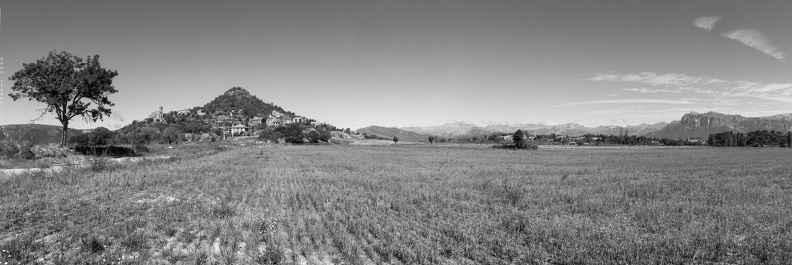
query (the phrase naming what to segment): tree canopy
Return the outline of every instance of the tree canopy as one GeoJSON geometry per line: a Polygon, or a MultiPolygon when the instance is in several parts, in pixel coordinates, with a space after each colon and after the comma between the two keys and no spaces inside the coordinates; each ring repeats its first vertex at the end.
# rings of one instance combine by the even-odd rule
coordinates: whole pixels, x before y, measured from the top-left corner
{"type": "Polygon", "coordinates": [[[109,95],[118,92],[112,84],[112,79],[118,75],[117,71],[109,70],[101,67],[97,55],[89,56],[84,60],[79,57],[64,51],[59,52],[51,51],[48,56],[31,63],[23,64],[23,68],[12,75],[9,79],[14,82],[10,96],[15,101],[22,98],[38,101],[47,105],[43,113],[55,113],[57,120],[62,124],[63,134],[60,145],[66,145],[68,124],[73,117],[81,116],[86,121],[95,122],[112,113],[108,107],[115,105],[107,99],[109,95]]]}

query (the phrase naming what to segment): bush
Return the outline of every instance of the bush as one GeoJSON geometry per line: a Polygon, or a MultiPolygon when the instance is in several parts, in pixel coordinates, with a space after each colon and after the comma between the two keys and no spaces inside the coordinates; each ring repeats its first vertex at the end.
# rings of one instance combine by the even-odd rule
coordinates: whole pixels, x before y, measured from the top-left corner
{"type": "Polygon", "coordinates": [[[48,145],[33,145],[30,149],[34,154],[35,158],[56,157],[66,157],[70,152],[68,148],[53,144],[48,145]]]}
{"type": "Polygon", "coordinates": [[[538,146],[534,143],[532,142],[530,143],[526,141],[525,133],[521,130],[518,130],[513,134],[512,139],[514,144],[514,148],[519,149],[523,149],[534,150],[538,149],[538,146]]]}
{"type": "Polygon", "coordinates": [[[19,148],[17,144],[12,142],[4,141],[5,142],[0,142],[0,155],[7,158],[15,158],[19,152],[19,148]]]}
{"type": "Polygon", "coordinates": [[[273,130],[268,130],[268,129],[261,132],[260,131],[259,138],[260,140],[267,141],[277,142],[280,138],[283,138],[283,136],[280,132],[273,130]]]}
{"type": "Polygon", "coordinates": [[[538,149],[538,145],[534,142],[527,142],[523,144],[523,148],[519,148],[514,144],[509,144],[503,143],[491,146],[494,148],[503,149],[519,149],[536,150],[538,149]]]}
{"type": "Polygon", "coordinates": [[[26,159],[33,159],[36,155],[31,151],[32,145],[30,142],[26,141],[19,145],[19,152],[18,156],[21,158],[26,159]]]}
{"type": "MultiPolygon", "coordinates": [[[[135,143],[134,148],[134,150],[136,153],[149,152],[149,150],[145,144],[137,142],[139,143],[135,143]]],[[[213,143],[214,141],[214,136],[212,139],[213,143]]]]}
{"type": "Polygon", "coordinates": [[[303,126],[295,123],[288,126],[279,127],[274,130],[280,133],[284,136],[286,142],[297,144],[301,144],[305,142],[304,141],[305,136],[303,132],[303,126]]]}
{"type": "Polygon", "coordinates": [[[68,143],[72,146],[88,146],[89,144],[89,138],[88,134],[84,134],[80,135],[77,135],[73,136],[68,139],[68,143]]]}
{"type": "Polygon", "coordinates": [[[106,157],[99,157],[90,160],[90,167],[89,167],[92,172],[100,172],[108,170],[110,167],[110,163],[106,157]]]}
{"type": "Polygon", "coordinates": [[[33,146],[30,141],[24,141],[21,143],[17,143],[9,141],[0,142],[0,156],[11,159],[11,158],[34,159],[36,155],[32,150],[33,146]]]}
{"type": "Polygon", "coordinates": [[[320,139],[320,134],[319,132],[315,130],[311,130],[307,135],[307,137],[310,143],[318,143],[320,139]]]}
{"type": "Polygon", "coordinates": [[[141,149],[141,151],[149,151],[145,146],[135,147],[135,149],[124,147],[115,146],[101,147],[93,147],[79,146],[75,148],[75,152],[80,154],[87,155],[100,155],[114,157],[126,157],[137,156],[136,149],[141,149]]]}

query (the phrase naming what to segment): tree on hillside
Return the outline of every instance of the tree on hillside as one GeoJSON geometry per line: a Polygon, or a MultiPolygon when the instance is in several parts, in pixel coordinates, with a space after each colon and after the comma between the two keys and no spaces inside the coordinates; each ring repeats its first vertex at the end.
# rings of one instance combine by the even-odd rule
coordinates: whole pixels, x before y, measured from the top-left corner
{"type": "Polygon", "coordinates": [[[108,145],[114,136],[113,132],[104,127],[98,127],[88,134],[88,144],[91,146],[101,146],[108,145]]]}
{"type": "Polygon", "coordinates": [[[434,136],[429,136],[428,139],[431,145],[432,143],[433,145],[434,140],[435,142],[436,137],[434,136]]]}
{"type": "Polygon", "coordinates": [[[392,140],[393,140],[394,144],[396,144],[399,140],[399,138],[395,136],[394,136],[392,140]]]}
{"type": "Polygon", "coordinates": [[[307,137],[309,141],[309,143],[318,143],[320,138],[320,135],[318,131],[316,130],[311,130],[307,135],[307,137]]]}
{"type": "Polygon", "coordinates": [[[329,128],[326,126],[320,126],[316,127],[316,131],[317,130],[319,134],[319,138],[318,138],[320,141],[329,142],[329,141],[332,137],[332,135],[329,128]]]}
{"type": "Polygon", "coordinates": [[[15,92],[8,95],[15,101],[26,97],[43,103],[47,105],[42,114],[55,112],[57,120],[62,124],[62,133],[61,146],[66,145],[69,121],[76,116],[81,116],[85,121],[95,122],[112,113],[108,107],[115,105],[107,99],[109,95],[118,92],[112,84],[112,79],[118,75],[117,71],[102,68],[98,60],[99,55],[89,56],[84,60],[79,57],[64,51],[60,52],[51,51],[48,56],[31,63],[23,64],[23,68],[12,75],[9,79],[15,81],[11,89],[15,92]]]}
{"type": "Polygon", "coordinates": [[[286,142],[297,144],[301,144],[304,143],[304,138],[305,136],[303,132],[304,129],[303,126],[297,123],[294,123],[287,126],[282,126],[277,128],[275,131],[280,133],[284,137],[286,142]]]}
{"type": "Polygon", "coordinates": [[[181,131],[177,128],[172,126],[167,128],[162,132],[163,136],[168,143],[169,145],[174,143],[178,143],[181,139],[181,131]]]}
{"type": "Polygon", "coordinates": [[[259,135],[259,139],[265,141],[278,142],[279,138],[283,138],[283,135],[279,132],[273,129],[267,129],[262,131],[261,131],[259,135]]]}

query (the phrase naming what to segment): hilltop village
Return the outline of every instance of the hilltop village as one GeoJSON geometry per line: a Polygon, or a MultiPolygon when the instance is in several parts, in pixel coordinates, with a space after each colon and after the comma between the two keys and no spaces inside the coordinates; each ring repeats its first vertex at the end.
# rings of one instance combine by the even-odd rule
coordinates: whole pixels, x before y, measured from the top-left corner
{"type": "Polygon", "coordinates": [[[161,106],[159,110],[152,112],[144,121],[148,123],[164,123],[168,124],[193,122],[198,121],[208,126],[213,129],[222,129],[227,134],[234,136],[246,135],[251,136],[258,130],[262,130],[268,127],[276,127],[294,124],[309,125],[313,127],[320,126],[327,126],[326,123],[317,121],[300,116],[283,113],[277,110],[273,110],[265,117],[249,115],[244,109],[238,109],[218,110],[211,113],[206,113],[199,107],[183,109],[176,111],[165,112],[161,106]]]}

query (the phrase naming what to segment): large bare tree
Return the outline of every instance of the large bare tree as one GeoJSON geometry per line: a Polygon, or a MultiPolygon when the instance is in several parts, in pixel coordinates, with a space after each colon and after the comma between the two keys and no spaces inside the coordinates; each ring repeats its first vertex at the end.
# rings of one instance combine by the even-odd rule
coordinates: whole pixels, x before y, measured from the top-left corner
{"type": "Polygon", "coordinates": [[[10,81],[15,81],[12,87],[13,92],[8,95],[15,101],[22,98],[38,101],[47,105],[41,114],[50,113],[55,113],[57,119],[62,125],[63,133],[61,141],[62,146],[66,145],[69,120],[80,115],[86,121],[95,122],[112,113],[108,107],[115,105],[107,99],[109,95],[118,92],[112,84],[112,79],[118,75],[117,71],[102,68],[99,62],[99,55],[89,56],[84,60],[79,57],[64,51],[59,52],[51,51],[48,56],[31,63],[23,64],[23,68],[10,77],[10,81]]]}

